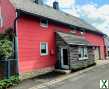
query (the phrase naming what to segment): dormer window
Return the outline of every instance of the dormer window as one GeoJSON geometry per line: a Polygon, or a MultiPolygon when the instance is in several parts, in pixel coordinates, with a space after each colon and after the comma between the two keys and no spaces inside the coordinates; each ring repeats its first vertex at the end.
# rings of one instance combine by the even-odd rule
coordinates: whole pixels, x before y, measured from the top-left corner
{"type": "Polygon", "coordinates": [[[40,22],[40,26],[44,27],[48,27],[48,20],[46,19],[41,19],[40,22]]]}

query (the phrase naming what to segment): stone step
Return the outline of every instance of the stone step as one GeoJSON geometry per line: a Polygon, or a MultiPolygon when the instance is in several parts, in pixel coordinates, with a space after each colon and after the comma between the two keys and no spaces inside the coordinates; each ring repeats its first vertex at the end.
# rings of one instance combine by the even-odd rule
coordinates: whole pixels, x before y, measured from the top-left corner
{"type": "Polygon", "coordinates": [[[61,69],[55,69],[55,72],[58,72],[67,74],[71,73],[71,70],[67,70],[61,69]]]}

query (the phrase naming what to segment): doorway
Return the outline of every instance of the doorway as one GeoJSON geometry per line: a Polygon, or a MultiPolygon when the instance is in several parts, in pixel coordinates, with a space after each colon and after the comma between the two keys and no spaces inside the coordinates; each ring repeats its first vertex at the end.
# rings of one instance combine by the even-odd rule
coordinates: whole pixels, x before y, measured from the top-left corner
{"type": "Polygon", "coordinates": [[[68,49],[66,48],[61,48],[61,67],[64,69],[68,69],[69,68],[68,64],[69,66],[68,55],[68,49]]]}
{"type": "Polygon", "coordinates": [[[94,49],[95,59],[95,60],[99,60],[100,58],[100,51],[99,47],[96,47],[95,51],[94,49]]]}

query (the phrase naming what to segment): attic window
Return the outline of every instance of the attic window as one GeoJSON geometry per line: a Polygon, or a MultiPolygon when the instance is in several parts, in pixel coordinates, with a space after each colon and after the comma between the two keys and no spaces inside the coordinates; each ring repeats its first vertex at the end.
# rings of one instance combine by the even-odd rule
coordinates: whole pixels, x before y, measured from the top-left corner
{"type": "Polygon", "coordinates": [[[40,22],[40,26],[44,27],[48,27],[48,20],[46,19],[41,19],[40,22]]]}

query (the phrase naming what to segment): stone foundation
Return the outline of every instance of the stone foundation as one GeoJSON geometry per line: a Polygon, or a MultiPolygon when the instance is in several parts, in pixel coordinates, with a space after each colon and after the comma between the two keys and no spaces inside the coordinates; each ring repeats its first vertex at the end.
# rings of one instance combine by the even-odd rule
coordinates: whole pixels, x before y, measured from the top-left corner
{"type": "Polygon", "coordinates": [[[35,77],[39,75],[43,74],[54,71],[55,68],[53,67],[49,67],[41,69],[34,71],[20,74],[19,75],[20,80],[22,80],[35,77]]]}

